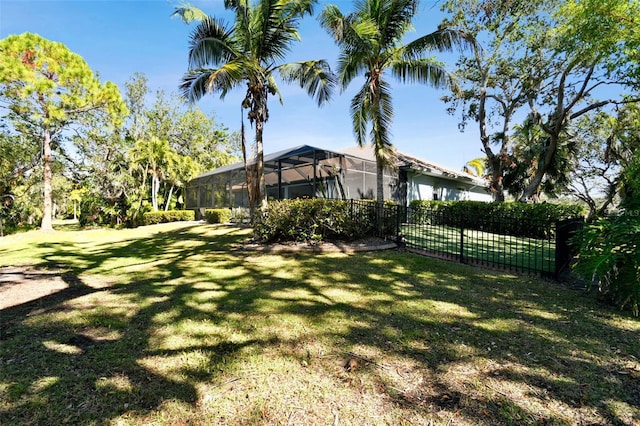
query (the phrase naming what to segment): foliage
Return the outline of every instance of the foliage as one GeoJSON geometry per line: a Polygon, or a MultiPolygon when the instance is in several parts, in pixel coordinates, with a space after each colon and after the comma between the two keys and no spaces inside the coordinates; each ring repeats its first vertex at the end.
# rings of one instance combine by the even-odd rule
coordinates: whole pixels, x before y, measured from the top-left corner
{"type": "Polygon", "coordinates": [[[496,201],[504,201],[504,174],[512,167],[513,159],[510,154],[512,142],[511,138],[512,122],[517,111],[526,104],[528,91],[536,84],[536,76],[519,70],[528,68],[531,63],[539,60],[534,48],[527,46],[527,40],[536,40],[534,33],[548,27],[543,13],[550,2],[545,0],[536,0],[500,2],[485,0],[447,0],[442,5],[442,10],[450,15],[442,25],[458,29],[474,40],[471,54],[460,54],[454,74],[461,88],[442,98],[447,103],[449,114],[460,113],[459,129],[464,130],[469,123],[477,123],[480,141],[485,156],[490,188],[496,201]]]}
{"type": "Polygon", "coordinates": [[[562,2],[552,14],[554,24],[546,34],[544,46],[538,42],[540,55],[544,58],[528,70],[531,74],[544,76],[539,85],[529,92],[528,103],[532,116],[545,135],[538,140],[539,154],[538,164],[520,198],[524,200],[535,199],[546,174],[557,174],[555,178],[561,175],[564,164],[571,160],[570,154],[575,151],[572,138],[568,131],[572,121],[592,111],[608,106],[639,102],[638,96],[628,97],[618,94],[598,100],[600,88],[605,85],[615,90],[623,91],[631,89],[636,82],[632,82],[634,72],[637,68],[637,58],[634,52],[640,42],[640,34],[632,17],[640,16],[640,2],[636,0],[572,0],[562,2]]]}
{"type": "Polygon", "coordinates": [[[588,281],[591,286],[596,285],[603,294],[607,295],[622,308],[629,307],[637,317],[640,313],[640,151],[636,151],[634,157],[622,174],[620,214],[607,218],[601,218],[586,226],[576,239],[579,250],[574,269],[588,281]]]}
{"type": "Polygon", "coordinates": [[[414,0],[403,0],[391,2],[366,0],[355,3],[355,11],[345,16],[336,5],[327,5],[320,17],[321,25],[330,33],[341,50],[337,70],[339,84],[345,89],[358,75],[364,75],[363,84],[351,101],[350,111],[353,122],[353,131],[359,146],[367,144],[367,132],[374,149],[377,167],[377,200],[384,201],[383,172],[385,166],[395,166],[395,152],[392,145],[390,131],[393,115],[391,88],[385,77],[387,71],[402,82],[428,84],[437,88],[454,86],[451,77],[442,64],[434,59],[426,56],[426,52],[431,50],[450,51],[456,45],[462,43],[463,38],[460,33],[443,28],[403,45],[401,40],[412,27],[412,20],[418,9],[418,2],[414,0]]]}
{"type": "Polygon", "coordinates": [[[280,241],[302,241],[341,240],[353,240],[370,234],[374,231],[376,202],[363,202],[357,203],[353,201],[318,199],[292,199],[269,202],[266,207],[254,221],[254,236],[257,240],[265,242],[280,241]]]}
{"type": "Polygon", "coordinates": [[[234,26],[227,26],[220,20],[207,16],[197,8],[187,5],[176,8],[174,15],[179,16],[186,22],[199,21],[191,36],[189,54],[189,70],[182,80],[182,94],[192,103],[209,93],[219,93],[222,99],[234,87],[247,87],[242,107],[249,110],[248,117],[251,124],[255,124],[255,137],[253,147],[247,148],[242,124],[242,149],[246,172],[249,203],[252,214],[256,207],[266,196],[263,165],[263,127],[269,118],[268,97],[276,94],[282,103],[282,97],[275,79],[277,74],[286,82],[297,83],[316,99],[320,106],[329,100],[334,85],[333,76],[325,60],[314,60],[292,63],[280,63],[293,43],[300,40],[297,28],[302,17],[313,14],[314,0],[261,0],[256,3],[236,0],[225,2],[225,7],[234,14],[234,26]]]}
{"type": "Polygon", "coordinates": [[[186,183],[194,176],[210,168],[214,168],[235,160],[235,144],[232,136],[210,116],[195,108],[184,108],[183,101],[174,96],[167,96],[159,90],[153,102],[148,102],[149,88],[144,74],[137,73],[126,82],[126,102],[130,112],[124,126],[115,130],[105,127],[99,116],[86,117],[82,129],[75,129],[73,141],[77,149],[77,157],[69,167],[77,184],[87,198],[84,203],[87,210],[81,216],[82,221],[88,223],[134,226],[143,222],[142,215],[149,209],[182,209],[186,183]]]}
{"type": "Polygon", "coordinates": [[[613,114],[609,114],[603,111],[586,115],[572,123],[571,132],[579,142],[576,150],[569,188],[570,193],[586,203],[589,208],[589,218],[595,218],[604,215],[618,204],[620,198],[619,194],[622,188],[624,171],[631,161],[634,153],[640,149],[640,135],[637,130],[640,126],[640,106],[636,104],[628,104],[620,108],[613,114]]]}
{"type": "Polygon", "coordinates": [[[154,224],[174,222],[179,221],[193,221],[195,218],[195,212],[192,210],[170,210],[168,211],[158,211],[148,212],[144,213],[143,217],[143,221],[144,225],[150,225],[154,224]]]}
{"type": "Polygon", "coordinates": [[[210,224],[221,223],[227,223],[231,221],[232,217],[232,211],[229,209],[206,209],[204,213],[205,220],[210,224]]]}
{"type": "Polygon", "coordinates": [[[410,205],[410,219],[412,223],[423,223],[429,220],[436,220],[441,221],[440,225],[461,226],[471,229],[476,229],[488,232],[524,237],[539,238],[548,238],[554,230],[555,221],[573,217],[582,217],[585,213],[583,205],[567,205],[547,203],[531,204],[512,202],[493,202],[489,203],[476,201],[447,201],[413,200],[410,205]]]}
{"type": "Polygon", "coordinates": [[[502,190],[509,184],[512,192],[517,190],[521,201],[539,201],[539,193],[563,190],[568,184],[568,177],[579,141],[569,132],[572,121],[588,112],[640,100],[637,96],[626,97],[620,93],[611,95],[613,90],[627,90],[637,84],[637,54],[640,36],[632,17],[640,15],[640,3],[636,0],[576,0],[566,1],[546,0],[497,2],[490,0],[448,0],[443,9],[453,15],[446,23],[469,32],[479,43],[471,57],[461,57],[456,74],[461,80],[462,90],[447,97],[452,111],[462,109],[462,125],[469,121],[478,121],[482,147],[487,156],[492,188],[498,200],[502,200],[502,190]],[[528,135],[528,143],[516,148],[512,142],[516,130],[510,121],[524,109],[530,110],[531,129],[537,131],[528,135]]]}
{"type": "Polygon", "coordinates": [[[53,157],[52,146],[60,141],[63,130],[79,123],[86,114],[102,111],[116,126],[127,111],[117,86],[110,82],[101,84],[83,59],[60,43],[50,41],[35,34],[25,33],[21,35],[12,35],[0,41],[0,55],[3,59],[0,69],[0,98],[7,104],[9,121],[18,132],[28,139],[38,140],[42,146],[44,200],[42,230],[52,230],[52,167],[53,157]]]}
{"type": "Polygon", "coordinates": [[[463,167],[463,171],[477,177],[481,177],[481,178],[485,177],[486,171],[486,164],[487,162],[485,158],[476,158],[466,162],[463,167]]]}
{"type": "Polygon", "coordinates": [[[640,210],[632,210],[610,219],[600,219],[587,225],[576,239],[579,248],[579,252],[573,269],[585,278],[591,286],[597,286],[600,292],[608,296],[622,308],[629,307],[637,317],[640,311],[640,210]]]}
{"type": "Polygon", "coordinates": [[[127,197],[123,194],[114,200],[106,199],[103,193],[96,190],[96,188],[83,188],[74,194],[80,197],[78,221],[82,227],[99,225],[104,226],[112,226],[131,225],[132,218],[131,206],[127,197]]]}

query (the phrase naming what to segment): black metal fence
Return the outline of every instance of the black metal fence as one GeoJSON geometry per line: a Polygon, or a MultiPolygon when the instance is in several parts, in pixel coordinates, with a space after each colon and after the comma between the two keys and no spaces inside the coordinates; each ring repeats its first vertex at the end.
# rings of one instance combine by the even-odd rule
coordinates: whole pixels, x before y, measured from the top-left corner
{"type": "Polygon", "coordinates": [[[373,204],[370,202],[366,205],[355,204],[357,210],[365,207],[370,218],[375,221],[375,234],[382,237],[393,239],[410,251],[425,255],[471,264],[517,272],[533,274],[557,279],[574,255],[570,240],[576,230],[583,226],[583,218],[556,221],[527,219],[504,216],[495,217],[471,217],[440,210],[419,209],[415,210],[398,206],[373,204]]]}

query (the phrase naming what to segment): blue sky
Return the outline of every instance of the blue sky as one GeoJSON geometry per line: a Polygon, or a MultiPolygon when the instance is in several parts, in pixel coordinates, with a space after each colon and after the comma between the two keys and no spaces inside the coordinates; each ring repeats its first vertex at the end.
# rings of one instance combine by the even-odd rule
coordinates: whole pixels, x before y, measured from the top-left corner
{"type": "MultiPolygon", "coordinates": [[[[120,86],[136,72],[146,73],[151,91],[163,89],[167,92],[177,92],[181,76],[186,71],[189,34],[193,28],[170,16],[176,2],[164,0],[135,0],[123,1],[101,0],[0,0],[0,38],[25,32],[37,33],[48,39],[64,43],[72,51],[82,56],[103,81],[109,80],[120,86]]],[[[395,115],[392,129],[393,143],[400,151],[459,170],[466,161],[482,156],[477,129],[472,122],[462,134],[457,128],[458,117],[447,115],[445,104],[439,98],[447,93],[426,86],[401,84],[391,77],[395,115]]],[[[284,100],[282,107],[274,97],[269,101],[270,118],[265,127],[264,141],[266,153],[304,144],[335,150],[355,145],[348,103],[363,79],[355,79],[344,93],[336,93],[332,102],[320,109],[299,87],[280,85],[284,100]]],[[[302,42],[293,47],[288,61],[326,58],[334,68],[339,53],[332,40],[320,27],[315,17],[308,17],[301,24],[302,42]]],[[[232,130],[239,130],[242,92],[229,93],[223,102],[217,95],[209,95],[197,104],[204,112],[215,112],[216,120],[232,130]]],[[[408,34],[408,40],[433,31],[443,16],[434,0],[423,0],[414,24],[416,32],[408,34]]],[[[224,9],[222,0],[191,1],[210,15],[230,18],[224,9]]],[[[455,61],[455,55],[441,55],[433,53],[451,67],[455,61]]],[[[331,1],[343,10],[348,10],[352,2],[345,0],[331,1]]],[[[329,1],[321,0],[317,12],[329,1]]]]}

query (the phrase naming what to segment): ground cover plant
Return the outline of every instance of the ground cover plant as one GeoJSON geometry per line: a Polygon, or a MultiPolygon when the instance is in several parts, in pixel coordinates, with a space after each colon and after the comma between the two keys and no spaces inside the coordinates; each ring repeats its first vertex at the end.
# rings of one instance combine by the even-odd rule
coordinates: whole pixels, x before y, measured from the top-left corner
{"type": "Polygon", "coordinates": [[[0,239],[0,291],[25,276],[57,276],[61,290],[0,310],[0,424],[224,424],[457,425],[586,424],[637,424],[640,420],[640,320],[596,301],[585,293],[550,282],[449,263],[396,250],[366,253],[306,253],[273,254],[244,250],[243,243],[252,230],[224,225],[173,223],[123,230],[66,231],[49,234],[29,232],[0,239]]]}

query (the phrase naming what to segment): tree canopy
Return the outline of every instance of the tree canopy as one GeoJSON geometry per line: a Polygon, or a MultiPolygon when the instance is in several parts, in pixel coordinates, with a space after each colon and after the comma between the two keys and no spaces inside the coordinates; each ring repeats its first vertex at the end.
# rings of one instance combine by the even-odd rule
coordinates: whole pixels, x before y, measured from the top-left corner
{"type": "Polygon", "coordinates": [[[83,59],[61,43],[50,41],[36,34],[27,33],[20,35],[12,35],[0,41],[0,55],[4,59],[0,65],[0,99],[2,106],[8,110],[7,119],[22,136],[42,145],[44,197],[43,215],[41,230],[52,230],[52,144],[59,143],[64,131],[74,125],[85,115],[95,110],[103,110],[109,117],[114,126],[119,125],[127,111],[117,86],[109,82],[101,83],[83,59]]]}

